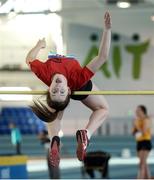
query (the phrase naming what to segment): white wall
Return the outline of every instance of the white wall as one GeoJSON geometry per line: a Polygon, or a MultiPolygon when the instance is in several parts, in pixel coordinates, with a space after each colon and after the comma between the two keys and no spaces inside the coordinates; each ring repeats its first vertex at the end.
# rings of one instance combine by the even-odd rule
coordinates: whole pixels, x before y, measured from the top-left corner
{"type": "MultiPolygon", "coordinates": [[[[132,64],[133,60],[132,55],[128,53],[125,49],[125,45],[135,43],[131,39],[131,37],[125,37],[121,34],[121,39],[119,43],[116,43],[121,47],[122,61],[122,67],[121,74],[119,80],[114,74],[112,64],[112,51],[115,43],[113,42],[111,47],[109,59],[109,69],[111,73],[112,77],[109,79],[103,76],[101,72],[98,72],[93,79],[93,80],[98,87],[103,90],[154,90],[154,70],[153,72],[154,66],[154,53],[153,49],[154,47],[151,43],[147,51],[142,58],[141,76],[138,80],[134,80],[131,73],[132,69],[132,64]]],[[[92,33],[96,33],[100,38],[103,31],[99,29],[83,26],[73,25],[75,24],[70,24],[67,38],[67,47],[68,53],[72,53],[76,55],[77,58],[80,62],[82,64],[87,55],[88,52],[92,45],[92,42],[88,39],[92,33]]],[[[125,116],[129,110],[133,111],[135,107],[139,104],[143,104],[147,105],[150,113],[153,113],[154,107],[154,96],[118,96],[116,97],[114,96],[107,97],[109,102],[111,110],[110,115],[113,116],[125,116]],[[118,102],[118,107],[117,105],[118,102]]],[[[99,46],[99,42],[97,45],[99,46]]]]}
{"type": "Polygon", "coordinates": [[[47,46],[45,50],[40,51],[39,57],[44,60],[46,60],[48,56],[49,51],[55,51],[56,49],[55,40],[59,41],[56,36],[59,31],[58,27],[59,25],[60,18],[55,14],[47,15],[43,14],[29,15],[19,15],[9,18],[9,14],[8,16],[0,16],[0,66],[7,64],[11,65],[15,64],[19,64],[22,68],[26,68],[27,67],[25,63],[25,58],[28,52],[36,43],[39,39],[45,37],[47,42],[47,46]]]}

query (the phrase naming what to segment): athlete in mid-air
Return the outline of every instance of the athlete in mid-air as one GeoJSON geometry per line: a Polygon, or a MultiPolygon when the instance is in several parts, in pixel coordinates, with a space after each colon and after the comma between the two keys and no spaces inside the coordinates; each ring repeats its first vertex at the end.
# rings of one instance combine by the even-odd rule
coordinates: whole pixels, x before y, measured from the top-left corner
{"type": "Polygon", "coordinates": [[[107,103],[105,99],[102,95],[81,95],[77,96],[73,95],[73,91],[97,91],[98,89],[91,79],[96,73],[99,69],[107,60],[109,52],[111,39],[111,18],[109,12],[106,12],[104,16],[104,29],[102,38],[99,50],[98,55],[88,63],[85,67],[81,67],[79,63],[76,59],[58,55],[54,57],[49,58],[45,63],[40,60],[36,58],[38,54],[41,49],[46,47],[46,43],[44,38],[38,41],[37,43],[30,51],[27,55],[26,62],[32,72],[34,72],[39,79],[48,86],[48,90],[46,96],[46,104],[40,100],[34,101],[32,108],[33,111],[41,120],[46,122],[49,136],[51,141],[50,152],[50,162],[52,166],[58,166],[60,159],[60,139],[58,135],[61,128],[61,120],[63,116],[63,113],[68,104],[69,104],[70,98],[82,102],[86,106],[91,109],[92,112],[87,124],[82,130],[77,130],[76,134],[77,142],[77,156],[80,161],[83,161],[86,154],[86,150],[91,136],[101,125],[107,117],[109,112],[109,108],[107,103]]]}

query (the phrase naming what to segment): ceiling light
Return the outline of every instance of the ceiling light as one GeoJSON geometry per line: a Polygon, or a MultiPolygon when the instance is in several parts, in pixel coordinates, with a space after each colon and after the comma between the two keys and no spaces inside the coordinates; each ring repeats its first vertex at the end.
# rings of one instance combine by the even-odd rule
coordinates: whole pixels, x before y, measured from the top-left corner
{"type": "Polygon", "coordinates": [[[8,15],[8,20],[10,20],[16,17],[17,14],[13,11],[11,11],[8,15]]]}
{"type": "Polygon", "coordinates": [[[13,7],[14,0],[13,2],[13,0],[9,0],[7,1],[1,6],[0,7],[0,13],[9,13],[13,7]]]}
{"type": "Polygon", "coordinates": [[[47,0],[41,0],[37,2],[35,1],[37,0],[27,0],[23,2],[23,6],[21,7],[20,3],[19,5],[20,1],[21,0],[18,0],[16,4],[16,10],[17,9],[18,9],[17,7],[20,6],[22,12],[27,12],[25,13],[32,12],[41,12],[49,9],[48,5],[49,3],[49,1],[47,0]]]}
{"type": "Polygon", "coordinates": [[[60,11],[62,8],[62,0],[50,0],[49,3],[49,10],[52,12],[60,11]]]}
{"type": "Polygon", "coordinates": [[[128,8],[132,5],[128,2],[122,1],[118,1],[120,2],[117,2],[117,6],[120,8],[128,8]]]}
{"type": "Polygon", "coordinates": [[[14,11],[17,13],[21,12],[22,10],[25,6],[25,1],[23,0],[14,0],[14,11]]]}

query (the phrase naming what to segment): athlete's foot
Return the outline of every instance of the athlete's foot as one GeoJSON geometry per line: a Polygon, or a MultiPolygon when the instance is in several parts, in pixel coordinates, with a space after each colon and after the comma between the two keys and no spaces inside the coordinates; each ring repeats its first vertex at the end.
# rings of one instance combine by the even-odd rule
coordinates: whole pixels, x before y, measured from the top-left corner
{"type": "Polygon", "coordinates": [[[85,130],[79,130],[76,132],[76,136],[77,142],[78,143],[76,152],[78,160],[83,161],[86,155],[86,150],[89,143],[89,141],[87,135],[87,131],[85,130]]]}
{"type": "Polygon", "coordinates": [[[52,139],[51,145],[49,151],[49,161],[51,166],[58,167],[60,162],[60,138],[58,136],[54,136],[52,139]]]}

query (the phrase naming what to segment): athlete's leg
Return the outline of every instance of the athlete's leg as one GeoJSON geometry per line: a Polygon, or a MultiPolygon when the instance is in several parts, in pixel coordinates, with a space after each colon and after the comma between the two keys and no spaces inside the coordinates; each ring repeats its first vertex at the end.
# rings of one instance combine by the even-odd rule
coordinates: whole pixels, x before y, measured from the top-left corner
{"type": "Polygon", "coordinates": [[[140,179],[143,179],[145,175],[144,164],[143,156],[144,152],[145,151],[142,150],[138,151],[139,164],[138,177],[136,178],[140,179]]]}
{"type": "Polygon", "coordinates": [[[59,166],[60,158],[60,143],[59,132],[61,128],[61,121],[63,114],[63,112],[60,112],[57,117],[53,122],[47,123],[46,124],[48,131],[49,137],[51,141],[51,143],[49,151],[49,161],[51,166],[57,167],[59,166]]]}
{"type": "MultiPolygon", "coordinates": [[[[98,129],[107,117],[109,112],[109,107],[107,102],[105,98],[103,97],[105,96],[99,95],[89,95],[87,98],[82,101],[82,103],[92,110],[92,113],[89,119],[87,126],[84,128],[87,129],[90,133],[91,135],[98,129]]],[[[92,90],[94,91],[98,91],[99,90],[93,82],[93,86],[92,90]]]]}
{"type": "Polygon", "coordinates": [[[151,176],[148,164],[147,165],[147,160],[149,153],[149,151],[145,150],[144,152],[144,156],[143,154],[145,161],[145,177],[146,179],[150,179],[151,177],[151,176]]]}
{"type": "Polygon", "coordinates": [[[148,168],[147,163],[147,159],[149,152],[150,151],[143,150],[139,151],[139,154],[138,154],[140,162],[139,160],[139,174],[138,179],[145,179],[147,175],[150,176],[150,174],[146,174],[149,172],[147,172],[148,168]]]}
{"type": "MultiPolygon", "coordinates": [[[[90,137],[103,122],[106,118],[108,114],[108,105],[104,97],[100,95],[89,95],[86,99],[82,100],[82,103],[88,107],[92,110],[92,113],[89,119],[88,123],[84,129],[85,130],[78,130],[76,134],[78,144],[77,149],[77,156],[80,161],[83,161],[86,154],[86,150],[90,137]]],[[[97,91],[98,89],[93,83],[93,87],[92,89],[93,91],[97,91]]]]}
{"type": "Polygon", "coordinates": [[[48,132],[49,137],[52,142],[52,138],[55,136],[58,136],[59,134],[59,132],[61,128],[61,120],[57,119],[53,121],[54,122],[46,123],[46,124],[48,132]]]}

